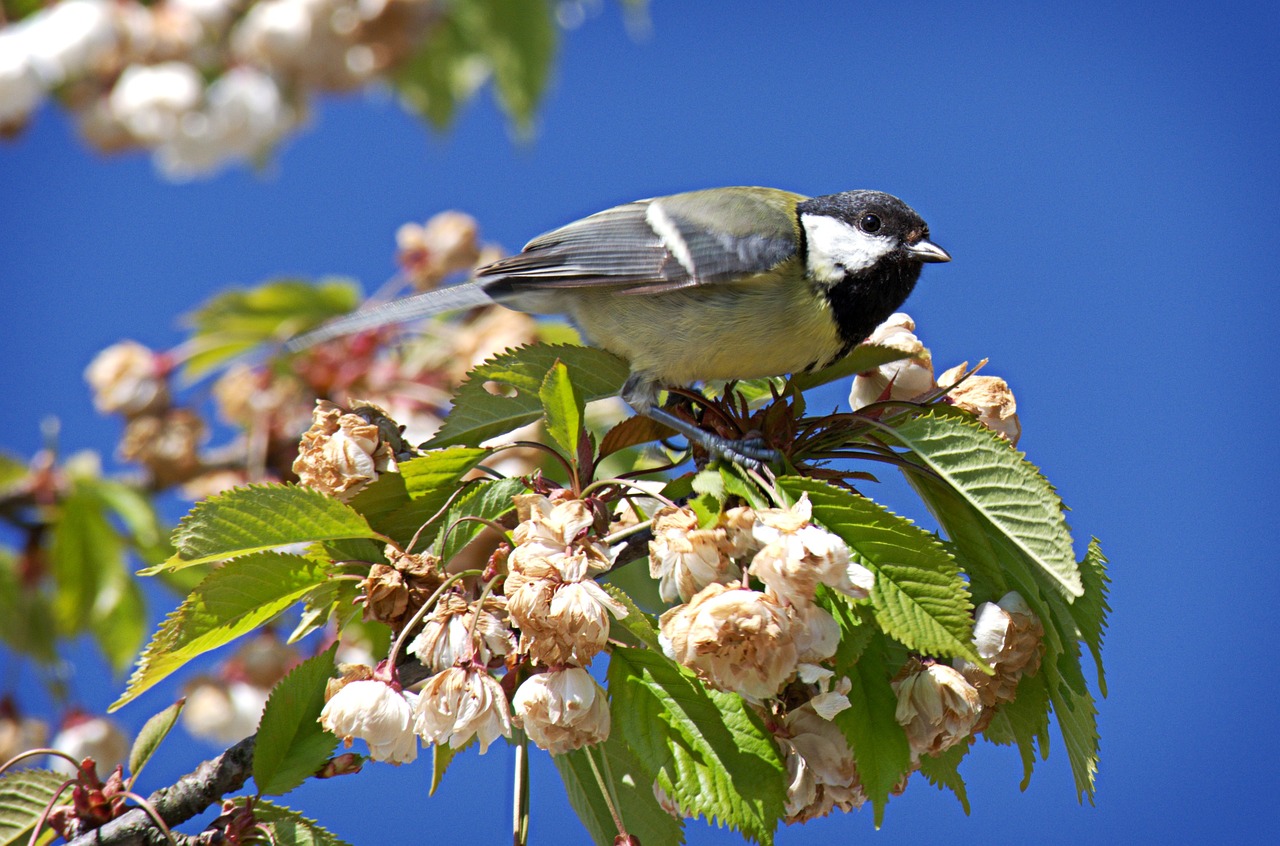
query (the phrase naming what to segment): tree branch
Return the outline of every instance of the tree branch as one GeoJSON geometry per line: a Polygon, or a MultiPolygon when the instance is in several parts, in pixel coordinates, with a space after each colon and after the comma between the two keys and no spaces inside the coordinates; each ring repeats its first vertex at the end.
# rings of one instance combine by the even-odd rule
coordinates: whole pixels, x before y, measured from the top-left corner
{"type": "MultiPolygon", "coordinates": [[[[250,777],[256,736],[249,736],[215,758],[202,763],[191,773],[181,778],[172,785],[155,791],[147,799],[170,827],[175,826],[199,814],[228,794],[241,788],[250,777]]],[[[70,846],[168,846],[169,840],[143,809],[133,808],[121,816],[94,830],[81,834],[70,841],[70,846]]],[[[180,845],[204,842],[201,838],[174,834],[180,845]]]]}

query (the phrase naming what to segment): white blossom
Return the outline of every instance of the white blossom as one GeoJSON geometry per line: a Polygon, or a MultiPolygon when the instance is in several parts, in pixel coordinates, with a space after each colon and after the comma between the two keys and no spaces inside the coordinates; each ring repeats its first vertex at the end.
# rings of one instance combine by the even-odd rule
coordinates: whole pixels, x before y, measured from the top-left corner
{"type": "Polygon", "coordinates": [[[385,761],[396,764],[413,762],[417,756],[417,738],[412,727],[417,695],[401,690],[379,679],[351,681],[340,688],[323,707],[319,720],[325,729],[341,738],[348,748],[354,738],[365,740],[369,747],[371,758],[376,761],[385,761]]]}

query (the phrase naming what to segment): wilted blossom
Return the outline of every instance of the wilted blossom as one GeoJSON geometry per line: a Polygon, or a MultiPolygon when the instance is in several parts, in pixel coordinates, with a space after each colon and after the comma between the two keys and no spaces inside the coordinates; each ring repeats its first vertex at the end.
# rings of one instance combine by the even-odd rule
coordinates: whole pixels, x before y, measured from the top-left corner
{"type": "MultiPolygon", "coordinates": [[[[993,376],[973,375],[949,391],[948,396],[955,405],[975,415],[980,423],[994,431],[1016,446],[1021,434],[1021,428],[1014,396],[1008,384],[1004,379],[993,376]]],[[[948,370],[938,377],[938,386],[947,387],[953,386],[968,369],[968,361],[948,370]]]]}
{"type": "Polygon", "coordinates": [[[652,528],[653,539],[649,544],[649,569],[651,577],[659,580],[659,591],[663,600],[688,602],[698,591],[712,583],[725,583],[741,578],[740,568],[729,558],[728,532],[723,528],[699,529],[697,515],[689,508],[663,507],[654,514],[652,528]]]}
{"type": "Polygon", "coordinates": [[[1039,668],[1044,630],[1040,621],[1018,592],[1009,592],[996,603],[984,602],[975,610],[974,643],[977,653],[996,671],[990,676],[976,665],[957,658],[953,664],[977,690],[984,706],[991,707],[999,703],[1013,701],[1018,683],[1023,675],[1034,674],[1039,668]]]}
{"type": "Polygon", "coordinates": [[[829,658],[834,655],[839,644],[840,636],[839,625],[828,611],[815,604],[804,603],[791,606],[788,610],[793,620],[792,629],[796,646],[798,661],[804,664],[815,664],[829,658]]]}
{"type": "Polygon", "coordinates": [[[391,446],[384,441],[377,425],[326,400],[317,400],[310,429],[302,436],[298,456],[292,466],[302,483],[346,502],[382,473],[397,471],[397,463],[391,446]]]}
{"type": "Polygon", "coordinates": [[[509,615],[521,632],[520,649],[547,666],[568,663],[584,665],[605,646],[608,635],[610,614],[621,619],[627,610],[592,579],[612,564],[607,548],[589,533],[595,517],[584,501],[571,499],[554,504],[545,497],[532,495],[516,497],[518,512],[523,519],[512,534],[516,544],[508,559],[509,572],[504,587],[509,615]]]}
{"type": "Polygon", "coordinates": [[[367,741],[372,759],[396,764],[412,762],[417,756],[417,737],[413,730],[413,715],[418,696],[379,679],[351,681],[343,686],[326,702],[319,719],[324,729],[340,737],[348,748],[355,738],[367,741]]]}
{"type": "Polygon", "coordinates": [[[892,682],[898,701],[895,715],[898,722],[905,727],[913,758],[923,755],[936,755],[969,737],[983,710],[977,690],[953,667],[933,662],[913,662],[904,675],[892,682]]]}
{"type": "Polygon", "coordinates": [[[712,583],[686,604],[669,610],[660,617],[661,643],[668,657],[694,670],[714,688],[737,693],[757,701],[773,696],[796,671],[798,660],[793,618],[787,609],[769,594],[712,583]]]}
{"type": "Polygon", "coordinates": [[[119,413],[129,417],[160,409],[168,404],[167,374],[168,362],[166,357],[134,341],[123,341],[100,351],[86,369],[84,376],[92,391],[95,408],[102,413],[119,413]]]}
{"type": "Polygon", "coordinates": [[[415,731],[425,744],[447,743],[454,749],[462,748],[474,735],[478,739],[481,755],[485,752],[492,741],[500,736],[511,737],[511,723],[508,701],[499,683],[485,670],[474,667],[452,667],[428,679],[419,696],[416,708],[415,731]]]}
{"type": "Polygon", "coordinates": [[[191,735],[219,744],[228,744],[236,742],[255,733],[269,694],[269,688],[261,687],[242,681],[225,682],[217,680],[206,679],[195,684],[186,691],[186,703],[181,714],[183,725],[191,735]]]}
{"type": "Polygon", "coordinates": [[[756,510],[753,536],[763,546],[755,555],[749,568],[751,574],[762,581],[776,594],[790,604],[805,604],[813,601],[817,584],[822,583],[853,598],[867,598],[874,583],[874,575],[866,568],[851,560],[848,547],[839,537],[811,522],[812,509],[806,493],[792,508],[756,510]]]}
{"type": "Polygon", "coordinates": [[[873,331],[865,343],[890,347],[907,353],[909,357],[882,365],[876,369],[858,374],[854,379],[849,399],[851,408],[856,411],[870,404],[888,399],[910,400],[936,387],[930,353],[914,333],[915,323],[908,314],[895,313],[873,331]]]}
{"type": "Polygon", "coordinates": [[[610,728],[610,713],[605,691],[584,669],[576,666],[534,675],[524,681],[514,695],[512,703],[518,722],[537,746],[555,755],[607,740],[610,728]]]}
{"type": "Polygon", "coordinates": [[[777,739],[784,754],[788,780],[785,818],[787,823],[801,823],[828,815],[835,807],[847,812],[860,807],[867,798],[861,787],[856,766],[847,740],[837,726],[817,714],[810,705],[804,705],[787,715],[777,739]]]}
{"type": "Polygon", "coordinates": [[[506,624],[506,598],[501,596],[487,596],[480,610],[457,593],[445,593],[427,616],[419,633],[411,642],[408,649],[425,666],[438,673],[462,662],[474,660],[482,665],[515,651],[515,636],[506,624]]]}
{"type": "Polygon", "coordinates": [[[374,563],[362,584],[364,600],[364,619],[384,622],[397,631],[414,615],[444,581],[440,558],[430,553],[404,553],[395,546],[387,545],[384,550],[389,564],[374,563]]]}
{"type": "MultiPolygon", "coordinates": [[[[109,772],[127,759],[130,747],[130,740],[116,722],[103,716],[94,716],[78,712],[70,715],[50,744],[51,748],[66,753],[78,762],[85,758],[92,758],[101,774],[109,772]]],[[[76,768],[67,760],[59,756],[50,756],[50,767],[56,771],[73,775],[76,768]]]]}

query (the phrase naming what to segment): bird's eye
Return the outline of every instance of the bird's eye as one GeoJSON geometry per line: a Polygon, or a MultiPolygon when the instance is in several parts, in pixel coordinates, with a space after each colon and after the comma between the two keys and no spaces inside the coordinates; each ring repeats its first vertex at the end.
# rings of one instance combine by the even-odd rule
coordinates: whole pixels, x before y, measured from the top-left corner
{"type": "Polygon", "coordinates": [[[859,221],[859,227],[863,232],[870,233],[875,233],[882,227],[882,221],[878,215],[869,213],[863,216],[859,221]]]}

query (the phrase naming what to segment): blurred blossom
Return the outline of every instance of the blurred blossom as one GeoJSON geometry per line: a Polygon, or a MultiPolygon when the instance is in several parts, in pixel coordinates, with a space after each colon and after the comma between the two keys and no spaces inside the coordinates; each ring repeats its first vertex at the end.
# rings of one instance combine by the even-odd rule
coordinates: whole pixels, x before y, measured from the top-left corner
{"type": "Polygon", "coordinates": [[[122,341],[99,352],[85,370],[84,376],[92,391],[95,408],[102,413],[118,413],[128,417],[162,409],[169,401],[166,376],[169,369],[168,358],[134,341],[122,341]]]}
{"type": "Polygon", "coordinates": [[[22,752],[43,747],[48,737],[49,727],[44,721],[34,718],[21,715],[9,697],[0,698],[0,764],[4,763],[22,752]]]}
{"type": "Polygon", "coordinates": [[[348,748],[355,737],[365,740],[369,747],[371,758],[376,761],[386,761],[394,764],[407,763],[416,760],[418,749],[417,737],[413,730],[413,713],[418,699],[416,695],[379,680],[354,680],[344,685],[327,700],[319,719],[325,730],[337,735],[348,748]]]}
{"type": "MultiPolygon", "coordinates": [[[[948,397],[957,406],[975,415],[980,423],[994,431],[1016,446],[1021,434],[1020,422],[1016,412],[1016,403],[1013,393],[1005,380],[994,376],[973,375],[948,392],[948,397]]],[[[946,371],[938,377],[938,386],[951,388],[968,371],[968,361],[946,371]]]]}
{"type": "Polygon", "coordinates": [[[887,399],[910,400],[934,388],[933,367],[929,352],[914,333],[915,323],[908,314],[896,312],[872,332],[865,342],[897,349],[909,354],[908,358],[889,363],[867,372],[858,374],[854,379],[849,400],[851,408],[856,411],[870,404],[887,399]]]}
{"type": "Polygon", "coordinates": [[[610,713],[605,691],[586,670],[578,667],[568,667],[534,675],[524,681],[514,695],[512,703],[519,724],[538,747],[556,755],[607,740],[610,729],[610,713]]]}
{"type": "Polygon", "coordinates": [[[186,703],[181,715],[184,728],[194,736],[223,746],[234,743],[255,733],[271,688],[258,687],[243,681],[226,682],[208,679],[196,683],[186,691],[186,703]]]}
{"type": "Polygon", "coordinates": [[[686,604],[669,610],[660,617],[661,642],[668,657],[694,670],[716,689],[737,693],[756,701],[772,697],[796,671],[798,660],[793,618],[785,607],[768,594],[711,583],[686,604]]]}
{"type": "Polygon", "coordinates": [[[114,118],[138,140],[147,144],[155,144],[173,136],[183,115],[197,107],[203,92],[203,81],[197,69],[186,63],[172,61],[150,66],[132,65],[126,68],[112,90],[108,100],[114,118]]]}
{"type": "Polygon", "coordinates": [[[478,226],[473,216],[457,211],[445,211],[435,215],[423,225],[408,223],[400,227],[396,234],[398,253],[397,260],[417,290],[428,290],[435,287],[448,276],[454,273],[471,269],[481,256],[477,236],[478,226]]]}
{"type": "MultiPolygon", "coordinates": [[[[104,775],[127,760],[131,742],[122,729],[115,721],[103,716],[95,716],[77,712],[67,717],[62,727],[51,743],[51,747],[69,755],[78,762],[87,757],[94,760],[98,774],[104,775]]],[[[49,763],[50,769],[73,776],[77,768],[60,756],[50,756],[49,763]]]]}
{"type": "Polygon", "coordinates": [[[197,476],[203,469],[198,449],[208,435],[204,421],[193,411],[185,408],[172,408],[158,415],[144,415],[132,418],[127,425],[119,447],[119,454],[122,460],[139,463],[148,470],[157,486],[166,487],[185,482],[197,476]]]}

